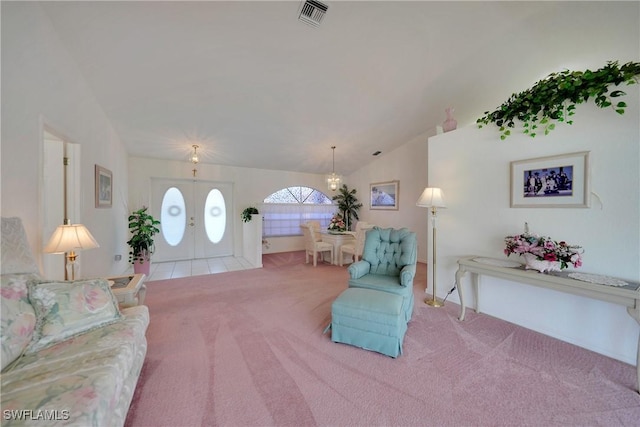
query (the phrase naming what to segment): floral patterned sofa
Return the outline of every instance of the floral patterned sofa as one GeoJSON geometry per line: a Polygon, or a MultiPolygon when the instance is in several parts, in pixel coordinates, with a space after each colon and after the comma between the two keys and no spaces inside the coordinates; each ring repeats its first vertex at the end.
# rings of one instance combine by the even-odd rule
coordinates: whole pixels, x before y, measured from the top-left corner
{"type": "Polygon", "coordinates": [[[103,279],[81,280],[72,282],[50,281],[42,279],[27,242],[25,231],[19,218],[2,218],[1,279],[1,404],[3,426],[34,425],[123,426],[146,354],[146,330],[149,323],[149,313],[147,306],[137,306],[120,310],[107,281],[103,279]]]}

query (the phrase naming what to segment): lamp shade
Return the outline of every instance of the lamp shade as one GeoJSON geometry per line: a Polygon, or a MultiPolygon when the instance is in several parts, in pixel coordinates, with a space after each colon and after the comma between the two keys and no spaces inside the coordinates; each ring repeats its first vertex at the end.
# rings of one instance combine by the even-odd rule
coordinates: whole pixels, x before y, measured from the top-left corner
{"type": "Polygon", "coordinates": [[[443,196],[443,191],[439,188],[431,187],[427,187],[423,192],[418,200],[417,199],[416,205],[422,207],[427,207],[446,208],[443,196]]]}
{"type": "Polygon", "coordinates": [[[86,227],[81,224],[74,224],[70,225],[61,225],[57,227],[44,249],[44,252],[49,253],[63,253],[78,250],[97,248],[99,245],[86,227]]]}

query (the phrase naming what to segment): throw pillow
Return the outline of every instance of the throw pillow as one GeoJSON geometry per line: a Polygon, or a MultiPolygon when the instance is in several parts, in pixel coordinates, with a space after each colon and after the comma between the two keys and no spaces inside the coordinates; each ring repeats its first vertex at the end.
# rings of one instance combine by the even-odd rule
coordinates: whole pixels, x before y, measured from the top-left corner
{"type": "Polygon", "coordinates": [[[16,217],[7,218],[2,216],[1,221],[1,248],[0,253],[1,259],[0,266],[2,274],[39,273],[39,269],[33,256],[28,242],[26,233],[20,218],[16,217]]]}
{"type": "Polygon", "coordinates": [[[27,352],[34,352],[73,337],[119,320],[122,316],[119,310],[117,301],[110,289],[108,282],[103,279],[94,279],[67,282],[49,281],[29,281],[29,298],[34,308],[37,320],[35,333],[27,352]]]}
{"type": "Polygon", "coordinates": [[[0,327],[1,349],[1,370],[19,357],[31,342],[36,324],[36,316],[34,310],[29,301],[27,282],[38,277],[32,274],[17,274],[15,275],[2,275],[0,291],[0,312],[1,316],[0,327]]]}

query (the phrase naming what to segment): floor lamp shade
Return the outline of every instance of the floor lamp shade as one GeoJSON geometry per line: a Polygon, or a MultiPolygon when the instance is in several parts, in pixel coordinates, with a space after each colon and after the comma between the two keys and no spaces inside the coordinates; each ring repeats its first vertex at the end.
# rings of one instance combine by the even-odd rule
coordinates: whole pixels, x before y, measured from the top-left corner
{"type": "MultiPolygon", "coordinates": [[[[99,247],[98,243],[85,226],[81,224],[65,224],[57,227],[44,249],[44,253],[66,253],[65,265],[71,264],[71,280],[75,280],[75,263],[77,256],[75,253],[76,250],[85,250],[99,247]]],[[[65,267],[65,279],[69,278],[65,267]]]]}
{"type": "Polygon", "coordinates": [[[444,200],[443,193],[441,189],[432,187],[427,187],[423,192],[417,202],[416,205],[420,207],[426,207],[445,208],[446,206],[444,200]]]}
{"type": "Polygon", "coordinates": [[[431,213],[432,233],[433,237],[432,244],[432,299],[426,299],[425,303],[434,307],[441,307],[444,303],[439,302],[436,297],[436,227],[437,208],[446,208],[442,190],[439,188],[427,186],[416,203],[417,206],[431,208],[431,213]]]}

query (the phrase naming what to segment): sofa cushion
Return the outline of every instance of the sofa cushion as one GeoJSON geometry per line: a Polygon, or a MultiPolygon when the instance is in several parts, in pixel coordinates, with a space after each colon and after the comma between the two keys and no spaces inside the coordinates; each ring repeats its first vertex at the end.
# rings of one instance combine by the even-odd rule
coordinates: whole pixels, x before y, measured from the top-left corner
{"type": "Polygon", "coordinates": [[[7,218],[2,216],[1,221],[1,252],[0,250],[1,261],[0,266],[2,275],[9,274],[31,273],[35,274],[39,274],[39,269],[34,257],[33,257],[21,219],[16,217],[7,218]]]}
{"type": "Polygon", "coordinates": [[[387,292],[402,296],[407,295],[414,290],[400,285],[400,281],[398,277],[391,277],[383,275],[367,274],[357,279],[353,279],[349,280],[349,287],[363,288],[387,292]]]}
{"type": "Polygon", "coordinates": [[[36,327],[34,337],[26,352],[34,352],[77,335],[119,320],[121,316],[116,298],[111,291],[108,282],[104,279],[94,279],[66,282],[34,280],[29,282],[29,299],[36,313],[36,327]]]}
{"type": "Polygon", "coordinates": [[[1,275],[0,300],[0,312],[1,316],[0,327],[1,353],[1,369],[3,369],[21,355],[31,341],[34,333],[36,322],[35,312],[29,301],[27,282],[38,277],[32,274],[1,275]]]}

